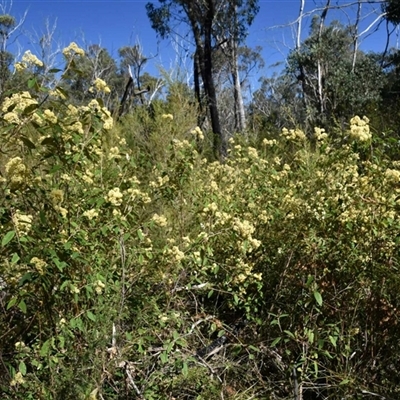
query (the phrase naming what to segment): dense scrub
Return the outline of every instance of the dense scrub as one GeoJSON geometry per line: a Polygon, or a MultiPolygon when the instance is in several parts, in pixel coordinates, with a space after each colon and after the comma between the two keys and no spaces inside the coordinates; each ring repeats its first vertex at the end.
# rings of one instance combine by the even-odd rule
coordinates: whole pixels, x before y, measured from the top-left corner
{"type": "MultiPolygon", "coordinates": [[[[399,331],[397,326],[400,297],[398,217],[400,162],[385,158],[385,145],[378,133],[371,134],[368,118],[354,117],[345,131],[315,129],[313,137],[306,137],[302,131],[284,129],[281,134],[250,143],[243,137],[231,138],[229,155],[223,164],[210,159],[213,137],[197,128],[195,110],[183,98],[150,115],[143,109],[116,124],[100,100],[93,99],[88,105],[73,105],[62,90],[47,91],[34,79],[29,80],[29,91],[11,94],[2,105],[0,161],[0,222],[1,226],[0,287],[0,392],[4,399],[70,399],[75,398],[214,399],[365,398],[368,392],[398,398],[399,331]],[[195,357],[196,352],[223,335],[227,338],[221,351],[206,359],[195,357]]],[[[73,68],[70,57],[80,56],[76,48],[66,56],[67,68],[73,68]]],[[[96,82],[93,93],[107,90],[104,82],[96,82]]]]}

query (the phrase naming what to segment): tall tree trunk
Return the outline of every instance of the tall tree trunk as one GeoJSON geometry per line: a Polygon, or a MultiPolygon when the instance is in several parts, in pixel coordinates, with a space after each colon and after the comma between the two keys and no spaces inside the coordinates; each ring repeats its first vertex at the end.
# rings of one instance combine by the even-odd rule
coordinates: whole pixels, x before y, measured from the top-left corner
{"type": "Polygon", "coordinates": [[[244,104],[242,95],[242,91],[239,72],[238,53],[237,43],[233,38],[231,41],[231,47],[232,59],[231,63],[233,84],[234,84],[234,92],[235,114],[235,129],[239,132],[244,132],[246,128],[246,120],[244,104]]]}
{"type": "Polygon", "coordinates": [[[203,116],[203,107],[200,86],[200,69],[198,52],[197,50],[194,54],[193,64],[194,78],[194,85],[195,95],[198,107],[198,125],[201,129],[202,126],[204,117],[203,116]]]}
{"type": "Polygon", "coordinates": [[[213,0],[208,0],[207,3],[208,7],[204,25],[204,48],[201,45],[198,53],[200,58],[200,69],[205,91],[206,93],[212,128],[214,137],[214,141],[213,145],[215,156],[222,161],[227,156],[228,148],[226,138],[222,131],[219,119],[217,100],[217,96],[215,88],[214,78],[212,72],[212,28],[214,17],[214,7],[213,0]]]}

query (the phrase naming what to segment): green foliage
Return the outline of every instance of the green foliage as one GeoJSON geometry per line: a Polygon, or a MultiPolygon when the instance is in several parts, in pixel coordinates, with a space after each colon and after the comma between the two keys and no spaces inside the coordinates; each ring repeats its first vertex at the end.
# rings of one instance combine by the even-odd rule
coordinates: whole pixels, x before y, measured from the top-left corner
{"type": "MultiPolygon", "coordinates": [[[[231,138],[229,155],[223,164],[208,159],[213,138],[196,127],[196,110],[182,83],[170,83],[168,100],[155,102],[153,110],[142,108],[116,125],[101,98],[105,87],[100,81],[92,87],[95,99],[77,106],[71,104],[61,82],[52,92],[42,86],[32,70],[28,91],[12,93],[2,104],[0,155],[0,221],[1,227],[0,280],[0,355],[0,391],[5,399],[127,398],[142,395],[145,399],[176,398],[181,399],[293,398],[294,374],[304,393],[321,390],[326,398],[349,395],[355,398],[363,391],[384,392],[395,398],[399,394],[397,374],[392,367],[400,362],[397,310],[400,306],[398,263],[400,221],[398,215],[400,164],[387,157],[384,140],[371,130],[368,118],[353,117],[347,130],[332,132],[317,128],[309,139],[300,129],[284,129],[250,145],[244,137],[231,138]],[[222,351],[205,360],[195,357],[196,352],[223,335],[229,339],[222,351]]],[[[81,49],[71,44],[64,52],[67,62],[61,79],[76,78],[81,49]]]]}

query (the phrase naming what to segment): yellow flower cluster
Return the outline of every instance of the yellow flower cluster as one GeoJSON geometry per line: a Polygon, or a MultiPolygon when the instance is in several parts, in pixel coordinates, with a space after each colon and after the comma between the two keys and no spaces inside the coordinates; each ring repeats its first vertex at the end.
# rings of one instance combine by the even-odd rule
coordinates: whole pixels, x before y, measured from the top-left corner
{"type": "Polygon", "coordinates": [[[35,257],[33,257],[30,261],[31,264],[33,264],[40,275],[43,275],[45,271],[45,267],[47,266],[47,263],[43,260],[39,258],[35,257]]]}
{"type": "Polygon", "coordinates": [[[322,142],[327,139],[328,135],[325,131],[325,130],[326,129],[322,128],[315,127],[314,130],[314,137],[317,141],[318,142],[322,142]]]}
{"type": "Polygon", "coordinates": [[[202,140],[204,139],[204,135],[201,129],[198,126],[194,128],[190,133],[198,140],[202,140]]]}
{"type": "Polygon", "coordinates": [[[20,157],[15,157],[6,162],[5,169],[8,180],[9,180],[11,189],[16,189],[20,187],[25,183],[27,176],[27,168],[20,157]]]}
{"type": "Polygon", "coordinates": [[[85,54],[85,51],[78,46],[75,42],[71,42],[69,46],[68,46],[62,50],[63,55],[67,58],[69,58],[75,55],[82,56],[86,55],[85,54]]]}
{"type": "MultiPolygon", "coordinates": [[[[114,124],[114,122],[111,114],[109,110],[105,107],[101,107],[99,103],[96,99],[94,99],[89,102],[88,106],[91,110],[96,112],[100,112],[101,114],[100,118],[102,119],[103,123],[103,128],[106,130],[111,130],[114,124]]],[[[86,108],[82,107],[80,108],[84,109],[86,108]]]]}
{"type": "Polygon", "coordinates": [[[277,140],[275,139],[267,140],[269,139],[264,138],[262,142],[262,145],[266,147],[272,147],[276,145],[277,144],[277,140]]]}
{"type": "Polygon", "coordinates": [[[400,181],[400,171],[396,169],[387,169],[385,172],[385,176],[388,181],[395,183],[399,183],[400,181]]]}
{"type": "Polygon", "coordinates": [[[369,120],[365,115],[362,119],[358,116],[354,116],[350,121],[350,136],[355,139],[362,142],[365,142],[371,139],[372,135],[370,131],[369,122],[369,120]]]}
{"type": "Polygon", "coordinates": [[[248,155],[250,159],[258,159],[258,153],[257,149],[256,149],[252,147],[248,147],[248,155]]]}
{"type": "Polygon", "coordinates": [[[288,130],[287,128],[283,128],[281,134],[286,140],[297,142],[296,141],[302,142],[306,140],[306,136],[302,130],[298,129],[292,129],[288,130]]]}
{"type": "Polygon", "coordinates": [[[29,106],[38,104],[37,100],[33,99],[30,93],[26,91],[19,93],[14,93],[11,97],[7,97],[4,101],[2,105],[2,110],[5,114],[3,116],[4,120],[10,123],[21,124],[21,113],[29,106]]]}
{"type": "Polygon", "coordinates": [[[16,70],[19,72],[24,70],[28,68],[30,66],[43,67],[43,62],[36,57],[36,56],[32,54],[30,50],[29,50],[24,53],[24,54],[21,62],[18,62],[14,65],[16,70]]]}
{"type": "Polygon", "coordinates": [[[50,192],[50,196],[53,206],[55,206],[59,205],[63,202],[64,198],[64,193],[62,190],[58,189],[54,189],[50,192]]]}
{"type": "Polygon", "coordinates": [[[32,215],[29,215],[21,214],[19,210],[15,210],[17,211],[12,215],[12,219],[15,229],[17,232],[19,236],[24,236],[28,234],[31,229],[32,225],[33,218],[32,215]]]}
{"type": "Polygon", "coordinates": [[[22,374],[19,370],[15,375],[13,379],[11,380],[10,385],[11,386],[13,387],[14,386],[20,385],[25,383],[25,379],[24,379],[22,374]]]}
{"type": "Polygon", "coordinates": [[[115,188],[110,190],[105,198],[105,200],[109,202],[113,205],[116,206],[120,206],[122,203],[123,199],[123,195],[118,187],[115,188]]]}
{"type": "Polygon", "coordinates": [[[131,188],[127,189],[126,193],[129,194],[129,200],[132,201],[136,200],[140,200],[144,203],[147,204],[151,202],[151,199],[149,195],[145,192],[143,192],[136,188],[131,188]]]}
{"type": "Polygon", "coordinates": [[[103,80],[97,77],[93,83],[93,86],[88,90],[92,93],[96,91],[106,93],[104,94],[109,94],[111,91],[106,82],[103,80]]]}
{"type": "Polygon", "coordinates": [[[168,183],[169,181],[170,180],[168,175],[162,176],[164,177],[158,176],[156,179],[156,181],[151,181],[149,184],[150,187],[154,188],[161,187],[168,183]]]}
{"type": "Polygon", "coordinates": [[[157,213],[155,214],[154,214],[151,220],[156,224],[161,227],[163,227],[167,226],[168,222],[165,216],[161,215],[158,215],[157,213]]]}
{"type": "Polygon", "coordinates": [[[54,124],[56,124],[58,120],[57,121],[57,117],[54,113],[54,112],[48,109],[45,109],[43,113],[45,119],[50,122],[54,124]]]}
{"type": "Polygon", "coordinates": [[[171,248],[167,250],[167,254],[171,257],[172,261],[176,263],[180,263],[185,257],[185,256],[184,252],[180,250],[178,246],[172,246],[171,248]]]}
{"type": "Polygon", "coordinates": [[[161,118],[162,117],[164,119],[166,119],[173,120],[174,118],[172,114],[162,114],[161,118]]]}
{"type": "Polygon", "coordinates": [[[121,157],[121,155],[119,153],[119,149],[116,145],[115,147],[110,148],[108,155],[108,160],[116,159],[120,159],[121,157]]]}
{"type": "Polygon", "coordinates": [[[86,211],[82,215],[90,220],[97,218],[99,214],[97,210],[95,209],[91,209],[86,211]]]}
{"type": "Polygon", "coordinates": [[[95,283],[95,289],[96,293],[100,295],[103,291],[105,287],[105,285],[101,280],[97,280],[95,283]]]}

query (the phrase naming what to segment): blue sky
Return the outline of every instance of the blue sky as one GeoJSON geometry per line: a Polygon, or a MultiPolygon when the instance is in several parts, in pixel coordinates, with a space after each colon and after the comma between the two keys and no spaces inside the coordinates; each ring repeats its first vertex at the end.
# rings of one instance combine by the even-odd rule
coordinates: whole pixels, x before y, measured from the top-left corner
{"type": "MultiPolygon", "coordinates": [[[[108,49],[115,58],[119,47],[133,45],[138,41],[141,43],[145,56],[155,56],[148,64],[146,68],[147,72],[157,75],[157,66],[161,65],[167,69],[172,68],[177,59],[176,52],[169,41],[158,42],[155,32],[151,28],[145,9],[147,1],[129,0],[13,0],[10,13],[18,19],[27,11],[24,29],[29,32],[35,31],[39,33],[43,31],[46,18],[52,23],[57,20],[57,28],[55,38],[62,46],[74,41],[81,45],[85,42],[89,44],[100,44],[108,49]]],[[[298,15],[300,0],[259,0],[260,11],[250,30],[247,42],[251,47],[259,46],[263,47],[262,55],[265,61],[266,66],[260,75],[270,75],[273,70],[270,65],[283,60],[289,49],[293,47],[293,33],[291,29],[283,26],[296,19],[298,15]]],[[[385,41],[384,28],[370,36],[362,45],[363,50],[383,50],[385,41]]],[[[339,19],[345,22],[354,15],[354,10],[346,9],[346,12],[330,11],[327,19],[339,19]]],[[[24,50],[31,49],[34,53],[34,47],[25,36],[21,36],[17,39],[24,50]]],[[[314,9],[325,2],[316,0],[306,0],[306,10],[314,9]]],[[[365,29],[378,14],[372,13],[363,23],[361,29],[365,29]]],[[[309,29],[309,19],[303,22],[303,31],[305,36],[309,29]]],[[[364,4],[363,12],[372,11],[371,6],[364,4]]],[[[331,1],[339,5],[349,2],[341,0],[331,1]]],[[[10,0],[2,3],[11,4],[10,0]]]]}

